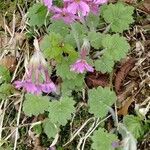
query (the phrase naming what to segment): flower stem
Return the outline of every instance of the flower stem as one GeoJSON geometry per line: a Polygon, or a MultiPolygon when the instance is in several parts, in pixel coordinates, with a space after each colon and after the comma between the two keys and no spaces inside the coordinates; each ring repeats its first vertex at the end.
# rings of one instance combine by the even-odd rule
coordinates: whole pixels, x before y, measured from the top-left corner
{"type": "Polygon", "coordinates": [[[78,33],[77,33],[74,25],[72,24],[71,23],[71,27],[73,35],[74,38],[77,46],[78,51],[80,51],[80,45],[78,33]]]}

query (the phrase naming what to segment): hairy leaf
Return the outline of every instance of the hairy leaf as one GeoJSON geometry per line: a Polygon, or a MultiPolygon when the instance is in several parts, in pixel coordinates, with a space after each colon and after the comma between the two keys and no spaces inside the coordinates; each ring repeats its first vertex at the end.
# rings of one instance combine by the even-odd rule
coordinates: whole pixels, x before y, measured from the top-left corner
{"type": "Polygon", "coordinates": [[[88,26],[91,30],[96,29],[99,24],[100,19],[99,15],[96,15],[92,13],[88,13],[90,14],[87,16],[86,22],[88,26]]]}
{"type": "Polygon", "coordinates": [[[70,60],[75,59],[77,57],[77,53],[71,45],[66,43],[63,41],[63,37],[60,34],[52,32],[50,34],[45,36],[41,43],[40,47],[43,51],[44,54],[46,58],[51,59],[53,58],[54,59],[59,62],[62,60],[63,56],[63,55],[67,55],[67,58],[70,60]]]}
{"type": "Polygon", "coordinates": [[[75,48],[76,48],[76,41],[75,41],[73,36],[70,32],[70,34],[67,34],[64,38],[64,42],[69,44],[75,48]]]}
{"type": "Polygon", "coordinates": [[[31,7],[30,7],[28,11],[28,15],[27,15],[29,19],[29,24],[32,26],[36,26],[41,27],[44,23],[47,11],[47,9],[44,5],[40,3],[37,3],[35,4],[31,7]]]}
{"type": "Polygon", "coordinates": [[[105,117],[107,114],[109,110],[109,106],[110,108],[111,106],[116,100],[117,99],[115,93],[112,91],[107,87],[106,88],[98,87],[97,89],[93,89],[89,90],[89,101],[88,99],[89,111],[90,113],[94,114],[95,117],[105,117]]]}
{"type": "Polygon", "coordinates": [[[0,65],[0,84],[2,84],[4,82],[10,82],[11,79],[9,70],[5,67],[0,65]]]}
{"type": "Polygon", "coordinates": [[[43,125],[44,131],[48,137],[49,138],[54,138],[57,133],[58,133],[58,129],[57,126],[53,123],[52,123],[50,119],[47,119],[44,123],[43,125]]]}
{"type": "Polygon", "coordinates": [[[88,39],[90,40],[91,46],[95,48],[96,49],[100,49],[98,48],[102,47],[102,36],[103,38],[102,34],[99,33],[94,31],[90,31],[88,34],[88,39]]]}
{"type": "Polygon", "coordinates": [[[102,10],[102,14],[104,18],[107,23],[110,23],[111,27],[111,29],[113,32],[117,32],[121,33],[125,30],[129,29],[129,26],[132,22],[133,24],[134,19],[133,21],[133,16],[132,16],[134,8],[131,6],[125,6],[125,5],[121,3],[116,3],[118,4],[110,4],[106,6],[103,7],[105,7],[103,11],[102,10]]]}
{"type": "Polygon", "coordinates": [[[0,99],[4,99],[8,96],[13,92],[13,86],[11,84],[5,83],[1,85],[0,86],[0,99]]]}
{"type": "Polygon", "coordinates": [[[116,142],[117,140],[117,139],[116,135],[109,133],[104,129],[103,128],[99,128],[99,129],[95,131],[92,137],[91,137],[93,142],[92,145],[92,149],[95,150],[114,150],[113,145],[112,147],[113,142],[116,142]]]}
{"type": "Polygon", "coordinates": [[[52,101],[50,104],[48,109],[49,113],[49,117],[52,122],[60,125],[65,125],[70,118],[71,120],[71,115],[75,110],[74,105],[75,103],[72,98],[68,97],[63,97],[58,101],[52,101]]]}
{"type": "Polygon", "coordinates": [[[136,139],[140,138],[144,133],[144,129],[143,131],[144,127],[143,129],[143,124],[140,118],[132,115],[128,115],[123,118],[123,122],[126,126],[128,129],[133,135],[136,139]]]}
{"type": "Polygon", "coordinates": [[[65,95],[65,94],[70,95],[72,90],[73,90],[77,91],[82,89],[84,85],[84,75],[82,75],[78,74],[78,76],[77,74],[75,79],[69,79],[71,80],[65,79],[63,80],[62,87],[62,94],[65,95]]]}
{"type": "Polygon", "coordinates": [[[75,72],[70,71],[70,67],[71,63],[70,63],[66,60],[67,61],[63,60],[65,61],[62,60],[62,63],[61,63],[56,66],[57,74],[58,75],[63,79],[75,79],[77,75],[78,74],[73,73],[75,72]]]}
{"type": "Polygon", "coordinates": [[[60,35],[64,37],[68,34],[69,34],[69,30],[70,32],[68,25],[64,23],[65,22],[58,20],[60,21],[56,21],[56,20],[51,23],[53,24],[50,24],[49,28],[48,26],[48,31],[51,32],[59,33],[60,35]]]}
{"type": "Polygon", "coordinates": [[[104,53],[104,55],[108,58],[110,58],[115,61],[118,61],[126,56],[130,47],[125,38],[120,36],[118,35],[120,34],[113,34],[115,35],[110,36],[112,35],[108,35],[103,38],[102,43],[103,47],[106,49],[104,53]]]}
{"type": "Polygon", "coordinates": [[[112,72],[114,64],[114,61],[111,59],[104,56],[100,57],[102,58],[96,60],[95,63],[95,68],[97,71],[101,71],[103,73],[109,72],[108,73],[112,72]]]}
{"type": "Polygon", "coordinates": [[[84,37],[86,37],[87,31],[87,30],[84,25],[81,24],[77,22],[72,24],[72,28],[70,29],[72,29],[70,33],[74,39],[74,41],[78,40],[80,45],[82,45],[84,37]]]}
{"type": "Polygon", "coordinates": [[[25,100],[23,104],[23,110],[25,114],[31,117],[33,115],[38,116],[36,115],[43,114],[45,110],[46,111],[47,111],[49,106],[49,97],[45,96],[39,96],[38,94],[38,96],[30,94],[26,94],[25,96],[25,100]]]}
{"type": "Polygon", "coordinates": [[[125,38],[120,36],[117,34],[113,35],[108,35],[104,36],[102,40],[102,44],[104,48],[102,57],[96,60],[95,62],[95,66],[96,70],[103,72],[101,73],[111,72],[113,69],[113,65],[114,67],[115,62],[120,60],[126,56],[130,47],[125,38]]]}
{"type": "Polygon", "coordinates": [[[62,54],[62,50],[61,45],[63,40],[61,35],[57,33],[57,34],[53,32],[48,35],[46,35],[42,41],[40,46],[43,51],[44,54],[46,58],[53,59],[51,58],[56,58],[57,56],[62,54]]]}

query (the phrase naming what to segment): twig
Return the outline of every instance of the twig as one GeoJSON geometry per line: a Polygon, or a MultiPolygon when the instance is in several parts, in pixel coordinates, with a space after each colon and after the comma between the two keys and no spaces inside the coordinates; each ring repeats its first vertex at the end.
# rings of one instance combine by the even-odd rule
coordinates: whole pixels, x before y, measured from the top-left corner
{"type": "Polygon", "coordinates": [[[22,105],[24,96],[24,92],[21,97],[20,105],[17,118],[17,126],[15,134],[15,139],[14,146],[14,150],[16,150],[17,146],[18,134],[18,128],[20,120],[21,113],[22,105]]]}
{"type": "Polygon", "coordinates": [[[113,115],[110,115],[108,116],[102,120],[98,122],[92,130],[87,134],[82,138],[84,138],[84,142],[82,146],[82,149],[80,150],[84,150],[85,143],[87,138],[92,134],[101,123],[105,121],[113,115]]]}
{"type": "Polygon", "coordinates": [[[46,120],[42,120],[44,121],[41,121],[30,123],[20,125],[16,126],[7,127],[3,127],[2,130],[15,128],[19,128],[29,126],[37,125],[42,123],[46,120]]]}
{"type": "Polygon", "coordinates": [[[86,122],[85,120],[85,122],[76,132],[70,139],[67,143],[64,144],[63,147],[67,145],[71,142],[73,141],[73,140],[81,131],[91,120],[94,120],[94,117],[89,118],[86,122]]]}
{"type": "Polygon", "coordinates": [[[15,14],[15,10],[13,14],[12,28],[11,39],[9,41],[9,45],[11,45],[13,41],[15,34],[15,29],[16,23],[15,14]]]}
{"type": "Polygon", "coordinates": [[[15,79],[17,71],[20,65],[22,60],[22,55],[19,60],[15,70],[13,74],[13,76],[11,80],[11,82],[15,79]]]}
{"type": "Polygon", "coordinates": [[[79,111],[82,106],[84,106],[84,103],[79,103],[79,107],[78,105],[75,113],[74,113],[70,123],[70,125],[71,137],[73,135],[72,130],[72,128],[73,122],[77,112],[79,111]]]}
{"type": "Polygon", "coordinates": [[[0,114],[0,142],[2,138],[2,133],[3,129],[2,128],[5,114],[6,107],[8,102],[8,100],[4,100],[1,102],[0,111],[1,111],[0,114]],[[2,112],[2,107],[4,103],[4,106],[3,110],[2,112]],[[4,102],[4,101],[5,101],[6,102],[4,102]]]}
{"type": "MultiPolygon", "coordinates": [[[[95,119],[93,123],[87,132],[85,136],[93,129],[97,121],[95,117],[95,119]]],[[[84,141],[84,137],[83,137],[81,138],[80,139],[80,140],[77,146],[77,149],[80,150],[80,147],[82,144],[82,141],[83,141],[83,144],[85,141],[84,142],[83,139],[84,141]]],[[[99,119],[98,118],[98,120],[99,120],[99,119]]]]}

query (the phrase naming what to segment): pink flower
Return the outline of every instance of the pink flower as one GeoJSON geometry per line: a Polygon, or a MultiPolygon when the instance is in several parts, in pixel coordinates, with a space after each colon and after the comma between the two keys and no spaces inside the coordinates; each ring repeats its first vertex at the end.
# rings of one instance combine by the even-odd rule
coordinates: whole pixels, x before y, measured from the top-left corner
{"type": "Polygon", "coordinates": [[[94,71],[93,67],[89,65],[86,61],[87,60],[81,59],[77,60],[72,66],[71,64],[71,69],[70,70],[75,72],[78,73],[84,73],[86,71],[93,72],[94,71]]]}
{"type": "Polygon", "coordinates": [[[86,60],[86,56],[89,54],[90,48],[90,44],[88,40],[87,39],[83,39],[83,44],[81,48],[80,55],[80,59],[79,59],[72,65],[71,66],[71,67],[70,71],[73,71],[77,73],[84,73],[85,71],[94,72],[94,68],[88,64],[86,60]]]}
{"type": "Polygon", "coordinates": [[[99,5],[106,3],[107,3],[108,0],[92,0],[88,2],[91,12],[95,14],[96,16],[98,14],[99,10],[99,5]]]}
{"type": "Polygon", "coordinates": [[[42,91],[45,93],[56,92],[56,86],[55,85],[51,80],[49,76],[49,73],[47,69],[44,70],[45,76],[45,83],[43,84],[41,84],[42,91]]]}
{"type": "Polygon", "coordinates": [[[93,0],[93,3],[98,4],[98,5],[103,4],[108,2],[108,0],[93,0]]]}
{"type": "Polygon", "coordinates": [[[49,11],[52,5],[52,0],[44,0],[44,5],[47,6],[48,10],[49,8],[49,11]]]}
{"type": "Polygon", "coordinates": [[[83,42],[81,49],[80,55],[81,59],[86,59],[86,57],[89,53],[90,49],[90,45],[89,41],[85,38],[84,37],[83,42]]]}
{"type": "Polygon", "coordinates": [[[14,82],[15,87],[18,89],[22,88],[24,85],[24,81],[20,81],[18,80],[14,82]]]}
{"type": "Polygon", "coordinates": [[[121,145],[119,145],[119,141],[113,141],[115,142],[111,142],[113,143],[111,144],[113,148],[117,148],[121,145]]]}
{"type": "MultiPolygon", "coordinates": [[[[51,81],[47,66],[46,61],[42,54],[39,50],[39,46],[31,58],[29,63],[26,69],[25,76],[24,80],[19,80],[14,82],[15,87],[18,89],[22,88],[24,90],[27,92],[34,94],[41,94],[42,92],[47,93],[54,92],[56,91],[56,87],[54,83],[51,81]]],[[[37,40],[34,41],[35,47],[37,47],[37,40]]]]}
{"type": "Polygon", "coordinates": [[[31,79],[27,80],[26,81],[25,79],[24,84],[22,88],[24,88],[25,91],[33,94],[41,94],[42,93],[40,85],[34,83],[34,81],[33,83],[31,79]]]}
{"type": "Polygon", "coordinates": [[[37,85],[33,83],[30,79],[27,79],[23,81],[19,81],[19,80],[14,82],[15,87],[18,89],[22,88],[27,92],[34,94],[38,94],[42,93],[40,86],[37,85]]]}
{"type": "Polygon", "coordinates": [[[50,82],[46,82],[46,83],[41,85],[42,91],[45,93],[56,92],[56,88],[55,84],[51,81],[50,82]]]}
{"type": "Polygon", "coordinates": [[[69,12],[67,8],[63,8],[53,7],[52,10],[54,13],[54,17],[53,15],[52,19],[58,20],[62,19],[65,23],[69,23],[69,24],[73,22],[77,19],[79,18],[73,14],[74,13],[69,12]]]}
{"type": "Polygon", "coordinates": [[[99,10],[99,5],[93,2],[89,2],[89,6],[92,13],[96,15],[98,14],[99,10]]]}
{"type": "Polygon", "coordinates": [[[88,3],[86,3],[90,0],[64,0],[65,3],[68,3],[68,7],[67,7],[69,12],[72,12],[74,14],[78,13],[78,12],[82,14],[82,16],[87,16],[90,11],[90,9],[88,3]]]}

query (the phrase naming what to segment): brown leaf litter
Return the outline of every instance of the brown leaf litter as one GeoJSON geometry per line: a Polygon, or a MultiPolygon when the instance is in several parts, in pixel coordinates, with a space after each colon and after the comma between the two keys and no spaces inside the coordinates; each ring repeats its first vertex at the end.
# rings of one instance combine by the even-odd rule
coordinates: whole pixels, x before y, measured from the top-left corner
{"type": "Polygon", "coordinates": [[[119,70],[117,71],[115,79],[115,89],[118,94],[121,90],[121,88],[126,77],[131,69],[134,67],[135,63],[135,59],[134,58],[130,58],[130,59],[126,61],[126,62],[122,64],[119,70]]]}

